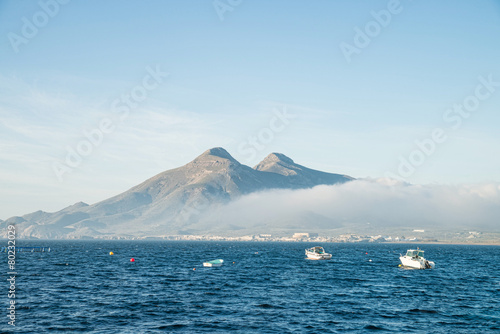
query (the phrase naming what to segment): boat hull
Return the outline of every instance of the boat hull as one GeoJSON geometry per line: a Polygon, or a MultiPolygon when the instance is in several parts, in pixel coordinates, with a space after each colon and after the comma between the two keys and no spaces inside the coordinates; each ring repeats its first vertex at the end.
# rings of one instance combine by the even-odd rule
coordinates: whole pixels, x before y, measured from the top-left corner
{"type": "Polygon", "coordinates": [[[435,263],[431,261],[428,261],[423,258],[414,258],[406,256],[401,256],[400,259],[402,266],[406,268],[413,269],[432,269],[435,267],[435,263]]]}
{"type": "Polygon", "coordinates": [[[307,259],[314,260],[328,260],[332,258],[332,254],[326,253],[323,254],[311,253],[306,252],[307,259]]]}
{"type": "Polygon", "coordinates": [[[216,264],[206,262],[202,264],[204,265],[202,266],[207,267],[218,267],[222,266],[222,263],[216,264]]]}
{"type": "Polygon", "coordinates": [[[205,262],[203,264],[204,267],[219,267],[223,265],[224,260],[220,259],[219,259],[217,260],[216,260],[205,262]]]}

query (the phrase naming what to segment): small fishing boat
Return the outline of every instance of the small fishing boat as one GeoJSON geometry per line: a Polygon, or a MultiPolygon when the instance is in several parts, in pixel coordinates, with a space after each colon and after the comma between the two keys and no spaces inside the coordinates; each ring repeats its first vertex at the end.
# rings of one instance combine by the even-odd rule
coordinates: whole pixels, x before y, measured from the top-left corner
{"type": "Polygon", "coordinates": [[[224,261],[223,259],[217,259],[212,261],[204,262],[203,265],[205,267],[217,267],[222,266],[222,265],[224,261]]]}
{"type": "Polygon", "coordinates": [[[407,250],[406,256],[401,255],[400,257],[401,265],[406,268],[417,269],[431,269],[435,267],[435,263],[431,261],[426,260],[424,257],[424,251],[417,248],[417,250],[411,249],[407,250]]]}
{"type": "Polygon", "coordinates": [[[305,253],[308,259],[317,260],[327,260],[332,258],[332,254],[328,253],[326,253],[323,247],[319,246],[316,246],[305,250],[305,253]]]}

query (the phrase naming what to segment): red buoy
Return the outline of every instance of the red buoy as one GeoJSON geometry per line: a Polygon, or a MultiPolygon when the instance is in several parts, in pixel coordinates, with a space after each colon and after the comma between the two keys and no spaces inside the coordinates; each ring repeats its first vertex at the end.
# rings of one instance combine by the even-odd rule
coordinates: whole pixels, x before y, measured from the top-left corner
{"type": "Polygon", "coordinates": [[[135,262],[135,260],[136,259],[132,258],[131,257],[130,262],[135,262]]]}

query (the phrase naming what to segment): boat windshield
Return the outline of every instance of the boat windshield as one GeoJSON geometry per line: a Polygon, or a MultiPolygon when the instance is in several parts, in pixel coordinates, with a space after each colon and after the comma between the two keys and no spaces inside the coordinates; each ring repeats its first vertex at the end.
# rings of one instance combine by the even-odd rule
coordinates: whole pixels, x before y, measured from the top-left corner
{"type": "Polygon", "coordinates": [[[420,257],[424,257],[424,251],[420,250],[408,250],[406,254],[406,256],[410,257],[414,257],[416,256],[420,257]]]}
{"type": "Polygon", "coordinates": [[[408,250],[406,254],[406,256],[411,257],[413,257],[417,255],[417,251],[413,250],[408,250]]]}

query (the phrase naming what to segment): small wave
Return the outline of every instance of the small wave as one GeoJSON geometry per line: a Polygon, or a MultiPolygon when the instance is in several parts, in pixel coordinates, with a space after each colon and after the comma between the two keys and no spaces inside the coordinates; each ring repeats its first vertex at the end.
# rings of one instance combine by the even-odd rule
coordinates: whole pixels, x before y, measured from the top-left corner
{"type": "Polygon", "coordinates": [[[183,278],[173,277],[168,277],[162,282],[166,284],[170,282],[184,282],[187,280],[183,278]]]}
{"type": "Polygon", "coordinates": [[[84,327],[70,327],[56,326],[52,326],[47,328],[50,331],[56,331],[69,332],[73,332],[77,331],[80,332],[84,332],[88,329],[84,327]]]}
{"type": "Polygon", "coordinates": [[[266,303],[262,304],[257,305],[257,307],[264,308],[274,308],[274,306],[266,303]]]}
{"type": "Polygon", "coordinates": [[[187,327],[187,325],[183,324],[174,324],[170,325],[163,325],[158,327],[159,330],[172,329],[177,329],[185,327],[187,327]]]}
{"type": "Polygon", "coordinates": [[[364,327],[364,329],[371,330],[386,330],[385,328],[373,325],[368,325],[364,327]]]}
{"type": "Polygon", "coordinates": [[[433,310],[416,309],[412,309],[408,311],[411,313],[425,313],[434,314],[438,313],[437,311],[433,310]]]}

